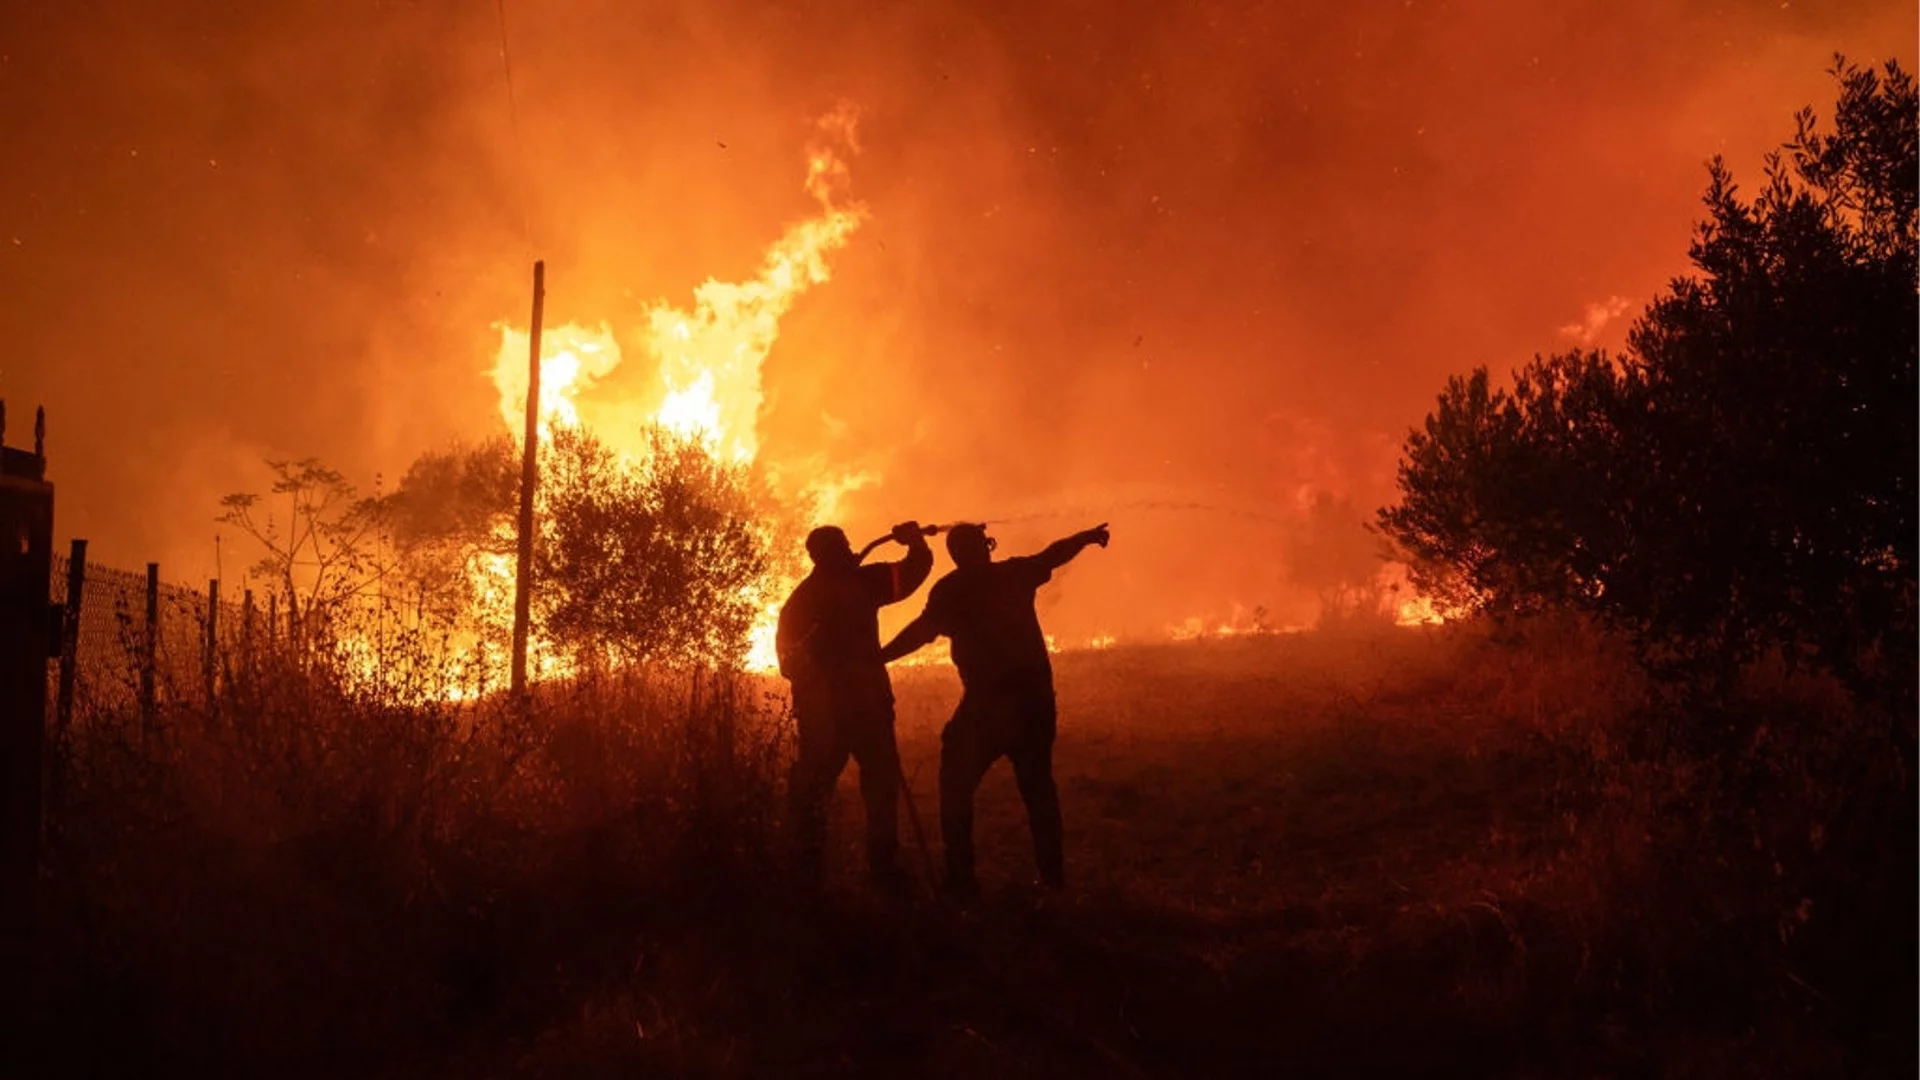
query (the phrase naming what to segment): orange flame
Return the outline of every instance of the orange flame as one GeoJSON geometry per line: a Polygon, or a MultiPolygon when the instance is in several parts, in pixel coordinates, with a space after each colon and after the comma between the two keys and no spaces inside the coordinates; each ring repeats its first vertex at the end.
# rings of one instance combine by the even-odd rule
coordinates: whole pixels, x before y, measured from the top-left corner
{"type": "Polygon", "coordinates": [[[1449,612],[1433,598],[1414,589],[1406,563],[1388,562],[1381,568],[1376,580],[1394,624],[1403,627],[1415,627],[1441,624],[1457,613],[1449,612]]]}
{"type": "MultiPolygon", "coordinates": [[[[756,276],[743,282],[707,281],[694,289],[691,309],[678,309],[663,301],[648,308],[639,341],[658,366],[658,402],[651,407],[593,402],[592,389],[623,361],[620,345],[605,323],[594,329],[571,324],[543,331],[538,437],[548,443],[555,425],[581,426],[583,406],[596,420],[593,433],[621,459],[636,463],[647,454],[645,428],[656,424],[684,438],[697,438],[715,458],[743,464],[757,459],[762,363],[778,338],[780,321],[802,293],[831,279],[827,256],[846,245],[867,215],[863,205],[842,202],[850,171],[838,151],[858,152],[855,114],[842,108],[819,121],[824,140],[809,151],[805,190],[820,204],[818,213],[787,228],[766,252],[756,276]]],[[[525,331],[504,325],[493,375],[507,429],[517,435],[524,425],[528,339],[525,331]]],[[[752,588],[749,598],[762,611],[751,632],[748,667],[764,671],[775,666],[773,639],[779,601],[794,583],[769,579],[752,588]]],[[[869,475],[821,478],[816,472],[795,494],[812,499],[816,522],[837,511],[839,496],[872,481],[869,475]]]]}
{"type": "MultiPolygon", "coordinates": [[[[622,361],[619,344],[605,324],[594,330],[571,324],[552,329],[543,329],[539,411],[539,437],[543,444],[551,442],[554,423],[577,427],[581,421],[575,399],[611,371],[622,361]]],[[[527,384],[529,332],[503,324],[495,324],[502,337],[492,377],[499,392],[501,413],[509,431],[518,434],[523,430],[527,384]]]]}

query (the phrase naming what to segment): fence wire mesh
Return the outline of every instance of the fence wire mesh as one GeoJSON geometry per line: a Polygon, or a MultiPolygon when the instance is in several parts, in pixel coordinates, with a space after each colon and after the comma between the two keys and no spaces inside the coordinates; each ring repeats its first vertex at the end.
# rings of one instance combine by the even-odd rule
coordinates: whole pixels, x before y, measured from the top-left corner
{"type": "MultiPolygon", "coordinates": [[[[229,669],[234,654],[248,645],[253,634],[271,632],[261,612],[249,610],[245,599],[222,595],[218,604],[210,604],[209,589],[160,580],[152,594],[153,622],[149,623],[149,583],[146,571],[131,571],[85,561],[76,605],[70,598],[72,565],[68,556],[54,556],[50,596],[74,621],[71,633],[73,674],[72,715],[83,717],[137,712],[149,679],[156,708],[178,702],[205,702],[229,669]]],[[[61,664],[50,666],[49,708],[58,709],[61,664]]]]}

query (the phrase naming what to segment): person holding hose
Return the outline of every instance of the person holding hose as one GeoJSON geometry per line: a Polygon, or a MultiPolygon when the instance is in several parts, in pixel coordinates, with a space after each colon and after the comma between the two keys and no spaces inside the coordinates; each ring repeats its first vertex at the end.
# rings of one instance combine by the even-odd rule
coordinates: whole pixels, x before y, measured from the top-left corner
{"type": "Polygon", "coordinates": [[[877,886],[902,889],[908,880],[898,864],[898,804],[902,781],[894,727],[894,701],[887,669],[880,657],[878,609],[911,596],[928,577],[934,557],[918,522],[904,522],[887,535],[908,548],[901,561],[863,565],[840,527],[814,528],[804,543],[814,568],[791,593],[777,618],[776,647],[780,674],[790,682],[799,746],[789,777],[790,817],[796,843],[796,871],[808,885],[819,881],[826,830],[826,806],[850,755],[857,763],[865,813],[867,866],[877,886]]]}
{"type": "Polygon", "coordinates": [[[948,529],[947,548],[957,567],[932,586],[925,609],[880,651],[884,662],[900,659],[945,634],[964,689],[961,701],[942,734],[939,800],[948,892],[963,900],[978,896],[972,840],[973,793],[989,768],[1003,755],[1011,760],[1018,788],[1027,811],[1040,879],[1052,889],[1064,885],[1062,821],[1051,765],[1057,722],[1050,659],[1034,607],[1035,591],[1091,543],[1106,547],[1110,535],[1105,524],[1062,538],[1035,555],[993,561],[994,542],[982,524],[960,524],[948,529]]]}

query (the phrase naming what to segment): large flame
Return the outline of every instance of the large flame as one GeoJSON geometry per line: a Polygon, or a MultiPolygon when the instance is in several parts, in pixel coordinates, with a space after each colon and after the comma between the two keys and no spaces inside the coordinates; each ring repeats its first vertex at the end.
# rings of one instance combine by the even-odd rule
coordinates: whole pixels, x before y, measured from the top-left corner
{"type": "MultiPolygon", "coordinates": [[[[554,425],[577,426],[581,423],[577,402],[579,395],[618,366],[621,360],[620,346],[605,323],[594,330],[572,324],[543,330],[539,403],[539,437],[543,444],[551,442],[554,425]]],[[[503,418],[509,431],[519,436],[524,427],[529,361],[529,332],[522,329],[500,324],[501,342],[493,374],[503,418]]]]}
{"type": "Polygon", "coordinates": [[[676,433],[705,440],[714,454],[740,462],[752,461],[758,451],[757,418],[762,399],[760,367],[778,335],[780,320],[801,293],[830,279],[826,255],[843,246],[865,216],[862,207],[836,207],[835,190],[845,182],[846,168],[831,151],[817,150],[811,153],[806,188],[820,203],[822,214],[791,227],[767,252],[758,277],[738,284],[710,280],[696,289],[694,310],[682,311],[662,304],[649,311],[646,348],[658,360],[666,393],[653,419],[676,433]]]}
{"type": "MultiPolygon", "coordinates": [[[[768,249],[754,278],[737,283],[710,279],[694,289],[691,309],[677,308],[663,301],[647,308],[638,343],[658,367],[657,399],[651,404],[593,402],[593,387],[622,363],[621,345],[605,323],[593,328],[570,324],[543,330],[540,366],[539,439],[550,443],[555,426],[590,425],[599,440],[631,463],[647,454],[645,428],[656,424],[684,438],[699,439],[716,458],[739,464],[754,462],[759,450],[758,415],[762,403],[761,366],[778,337],[781,320],[801,294],[831,278],[827,256],[845,245],[864,219],[864,206],[843,201],[849,171],[840,153],[858,151],[853,113],[842,109],[821,120],[822,141],[810,150],[804,189],[818,202],[819,212],[789,227],[768,249]]],[[[524,329],[500,325],[501,343],[493,374],[504,422],[517,437],[524,428],[529,336],[524,329]]],[[[748,666],[762,671],[775,666],[773,638],[779,602],[793,582],[770,579],[751,589],[749,598],[761,613],[751,632],[748,666]]],[[[823,479],[816,473],[788,495],[806,496],[819,519],[837,512],[839,496],[873,480],[867,475],[823,479]]]]}
{"type": "MultiPolygon", "coordinates": [[[[618,419],[632,421],[595,424],[595,435],[616,452],[635,457],[645,453],[643,428],[651,423],[705,442],[716,456],[743,463],[754,460],[758,450],[757,418],[762,399],[761,367],[778,336],[780,321],[801,294],[831,278],[826,256],[845,245],[866,214],[860,205],[837,206],[836,195],[847,169],[831,148],[812,151],[805,188],[820,202],[820,214],[791,226],[767,251],[757,276],[741,283],[709,280],[696,288],[690,311],[662,302],[647,309],[641,344],[658,366],[658,403],[618,419]]],[[[550,440],[552,424],[580,425],[583,396],[623,361],[621,346],[604,322],[594,329],[571,324],[543,330],[540,397],[541,439],[550,440]]],[[[526,330],[504,324],[493,376],[507,430],[518,435],[524,424],[529,339],[526,330]]]]}
{"type": "MultiPolygon", "coordinates": [[[[865,208],[843,200],[849,172],[840,152],[858,150],[852,115],[842,110],[822,120],[823,142],[809,151],[805,188],[818,204],[817,213],[788,227],[765,253],[755,276],[740,282],[707,281],[693,290],[691,307],[682,309],[663,301],[648,307],[630,338],[654,363],[657,380],[650,393],[637,399],[595,394],[595,388],[624,361],[620,342],[608,324],[553,326],[543,330],[538,433],[543,444],[550,442],[556,427],[586,424],[606,447],[633,464],[648,454],[645,429],[652,424],[701,442],[717,460],[754,463],[759,452],[758,414],[762,404],[761,366],[778,338],[781,320],[804,292],[831,279],[828,256],[846,245],[865,217],[865,208]]],[[[529,339],[526,330],[503,324],[493,376],[506,429],[517,437],[524,426],[529,339]]],[[[747,598],[760,614],[749,633],[748,667],[761,671],[775,667],[774,634],[779,604],[794,582],[778,576],[749,586],[747,598]]],[[[790,470],[787,492],[813,507],[815,522],[838,518],[842,496],[877,479],[873,475],[824,476],[819,469],[790,470]]],[[[1378,582],[1384,615],[1403,627],[1438,623],[1446,614],[1411,589],[1403,566],[1389,565],[1378,582]]],[[[512,566],[504,555],[468,560],[475,591],[498,623],[512,601],[512,566]]],[[[1237,610],[1229,620],[1191,619],[1165,630],[1175,640],[1270,632],[1295,632],[1305,627],[1272,627],[1237,610]]],[[[558,673],[557,660],[537,637],[531,650],[535,675],[558,673]]],[[[1074,648],[1107,649],[1116,639],[1104,633],[1074,648]]],[[[914,660],[937,663],[945,658],[929,650],[914,660]]]]}

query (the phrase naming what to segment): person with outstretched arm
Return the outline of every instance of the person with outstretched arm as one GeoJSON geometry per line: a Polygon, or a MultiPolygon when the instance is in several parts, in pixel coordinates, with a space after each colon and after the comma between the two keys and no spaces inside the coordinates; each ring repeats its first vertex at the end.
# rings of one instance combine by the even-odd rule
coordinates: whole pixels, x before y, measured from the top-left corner
{"type": "Polygon", "coordinates": [[[897,562],[863,564],[838,526],[814,528],[805,541],[814,569],[797,585],[781,609],[775,635],[780,674],[790,682],[799,748],[789,776],[790,817],[796,843],[796,871],[810,885],[818,882],[826,833],[826,806],[849,757],[856,761],[865,809],[867,865],[876,884],[889,889],[904,888],[906,877],[898,865],[898,808],[901,774],[894,728],[894,701],[888,674],[880,655],[878,609],[911,596],[929,576],[934,558],[921,527],[913,521],[895,526],[889,537],[907,547],[907,555],[897,562]]]}
{"type": "Polygon", "coordinates": [[[1091,543],[1106,547],[1110,536],[1106,524],[1060,539],[1035,555],[993,561],[994,542],[982,525],[962,524],[949,529],[947,546],[956,568],[933,585],[924,611],[885,646],[880,655],[887,662],[904,657],[944,634],[950,639],[952,658],[963,685],[962,699],[942,734],[939,804],[946,866],[945,888],[960,898],[977,896],[972,840],[973,795],[985,773],[1002,755],[1010,759],[1029,820],[1040,879],[1050,888],[1064,885],[1062,821],[1051,765],[1057,722],[1050,659],[1034,606],[1036,590],[1091,543]]]}

